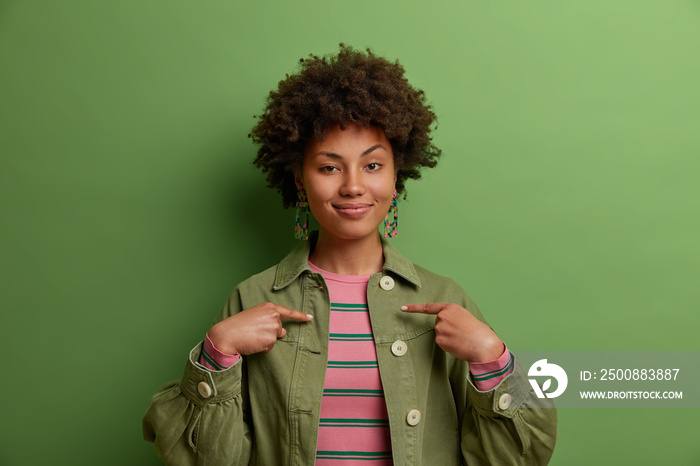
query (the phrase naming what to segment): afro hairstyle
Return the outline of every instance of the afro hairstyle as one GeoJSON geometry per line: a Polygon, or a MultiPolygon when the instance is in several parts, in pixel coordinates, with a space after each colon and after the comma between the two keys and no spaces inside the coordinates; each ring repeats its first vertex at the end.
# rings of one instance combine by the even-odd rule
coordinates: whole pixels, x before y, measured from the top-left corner
{"type": "Polygon", "coordinates": [[[442,151],[431,143],[430,131],[437,118],[427,103],[423,91],[413,88],[404,76],[404,69],[400,64],[375,55],[368,49],[363,53],[341,43],[339,54],[321,57],[313,55],[300,59],[300,70],[280,81],[277,89],[270,92],[262,115],[257,116],[258,122],[248,136],[259,146],[254,164],[266,174],[269,187],[275,188],[282,194],[284,208],[293,205],[298,198],[293,173],[300,171],[306,145],[311,139],[324,140],[329,129],[337,125],[343,130],[350,125],[375,126],[382,128],[391,145],[397,171],[396,192],[405,196],[405,180],[421,178],[420,167],[435,167],[442,151]]]}

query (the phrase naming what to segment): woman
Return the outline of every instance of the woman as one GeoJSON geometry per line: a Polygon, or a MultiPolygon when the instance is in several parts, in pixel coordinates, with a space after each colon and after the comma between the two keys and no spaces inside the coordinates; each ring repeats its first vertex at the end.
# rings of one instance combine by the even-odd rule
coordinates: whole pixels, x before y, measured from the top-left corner
{"type": "Polygon", "coordinates": [[[416,90],[405,80],[403,68],[369,52],[362,53],[342,45],[338,56],[302,60],[300,71],[280,82],[278,90],[270,94],[265,111],[250,136],[260,147],[255,163],[267,173],[268,183],[282,194],[285,206],[297,205],[296,236],[305,240],[277,265],[239,284],[203,342],[192,350],[182,381],[164,386],[155,395],[144,420],[144,434],[167,464],[301,464],[383,464],[475,465],[547,464],[556,438],[556,413],[549,402],[535,398],[519,364],[484,320],[478,308],[456,283],[417,266],[402,257],[377,231],[382,222],[385,238],[395,235],[398,221],[397,200],[408,178],[420,178],[419,168],[434,166],[441,152],[430,143],[430,128],[436,119],[421,91],[416,90]],[[319,222],[319,231],[308,234],[308,209],[319,222]]]}

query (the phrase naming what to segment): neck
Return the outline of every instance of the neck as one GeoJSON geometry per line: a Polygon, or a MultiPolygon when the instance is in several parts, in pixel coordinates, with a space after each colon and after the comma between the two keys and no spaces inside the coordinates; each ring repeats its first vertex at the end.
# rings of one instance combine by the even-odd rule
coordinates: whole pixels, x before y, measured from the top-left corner
{"type": "Polygon", "coordinates": [[[347,275],[370,275],[381,271],[384,261],[382,246],[378,233],[361,239],[349,240],[332,236],[321,229],[315,247],[310,255],[309,260],[318,267],[329,272],[347,275]]]}

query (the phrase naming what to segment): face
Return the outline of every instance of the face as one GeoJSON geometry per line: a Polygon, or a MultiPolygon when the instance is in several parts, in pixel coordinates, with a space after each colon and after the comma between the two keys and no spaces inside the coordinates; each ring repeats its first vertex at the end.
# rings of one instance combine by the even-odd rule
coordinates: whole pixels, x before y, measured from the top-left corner
{"type": "Polygon", "coordinates": [[[377,234],[377,227],[383,220],[391,204],[396,178],[393,154],[390,143],[381,128],[372,126],[368,128],[352,125],[343,130],[338,126],[330,129],[324,141],[312,140],[306,146],[301,173],[295,177],[297,186],[305,189],[310,208],[320,227],[320,234],[348,240],[364,239],[377,234]]]}

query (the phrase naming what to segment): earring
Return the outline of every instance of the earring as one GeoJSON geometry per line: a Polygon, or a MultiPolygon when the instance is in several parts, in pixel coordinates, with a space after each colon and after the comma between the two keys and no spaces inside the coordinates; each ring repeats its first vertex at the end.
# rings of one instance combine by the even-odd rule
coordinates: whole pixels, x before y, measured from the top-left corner
{"type": "Polygon", "coordinates": [[[384,238],[393,238],[397,235],[398,223],[398,209],[396,195],[397,195],[395,187],[393,193],[392,203],[385,217],[384,222],[384,238]],[[390,220],[390,213],[393,217],[393,221],[390,220]]]}
{"type": "Polygon", "coordinates": [[[295,234],[295,239],[308,240],[309,234],[308,230],[309,208],[305,191],[303,188],[298,188],[297,193],[298,199],[296,203],[295,234]],[[303,218],[303,224],[302,221],[302,216],[303,218]]]}

